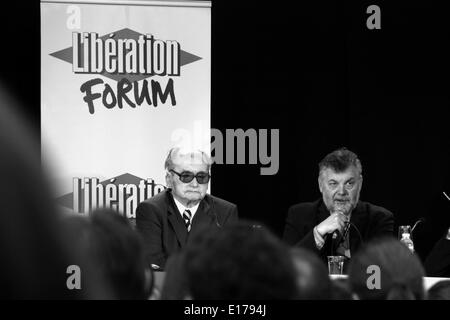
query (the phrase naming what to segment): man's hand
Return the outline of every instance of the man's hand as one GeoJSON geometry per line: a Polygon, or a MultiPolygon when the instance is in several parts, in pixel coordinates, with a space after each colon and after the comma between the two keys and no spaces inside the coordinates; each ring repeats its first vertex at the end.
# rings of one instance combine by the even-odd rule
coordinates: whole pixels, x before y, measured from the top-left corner
{"type": "Polygon", "coordinates": [[[317,232],[323,237],[327,234],[333,233],[336,229],[337,230],[342,233],[343,230],[346,224],[349,220],[347,216],[343,213],[339,211],[333,213],[326,219],[319,224],[316,228],[317,232]]]}

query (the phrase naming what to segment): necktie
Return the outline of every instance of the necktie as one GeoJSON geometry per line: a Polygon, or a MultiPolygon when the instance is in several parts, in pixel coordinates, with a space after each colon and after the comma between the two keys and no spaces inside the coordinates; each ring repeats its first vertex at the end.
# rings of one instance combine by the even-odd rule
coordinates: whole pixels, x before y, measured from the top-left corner
{"type": "Polygon", "coordinates": [[[346,238],[342,241],[336,250],[336,253],[339,255],[346,256],[344,257],[350,258],[350,256],[349,235],[347,234],[346,238]]]}
{"type": "Polygon", "coordinates": [[[190,231],[191,227],[191,219],[192,215],[190,211],[191,210],[186,209],[183,214],[183,218],[185,222],[185,226],[186,226],[188,232],[190,231]]]}

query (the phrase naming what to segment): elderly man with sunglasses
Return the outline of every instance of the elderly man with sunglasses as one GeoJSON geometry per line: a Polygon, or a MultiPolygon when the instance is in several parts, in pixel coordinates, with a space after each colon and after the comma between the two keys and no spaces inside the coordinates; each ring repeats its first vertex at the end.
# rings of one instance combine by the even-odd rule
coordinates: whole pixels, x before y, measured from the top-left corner
{"type": "Polygon", "coordinates": [[[149,199],[139,204],[136,211],[136,225],[144,240],[147,263],[155,270],[164,271],[166,262],[170,255],[182,249],[195,234],[205,228],[219,228],[238,219],[237,206],[229,202],[206,193],[210,177],[211,158],[202,151],[192,151],[179,148],[173,148],[169,152],[165,162],[166,182],[168,189],[149,199]]]}

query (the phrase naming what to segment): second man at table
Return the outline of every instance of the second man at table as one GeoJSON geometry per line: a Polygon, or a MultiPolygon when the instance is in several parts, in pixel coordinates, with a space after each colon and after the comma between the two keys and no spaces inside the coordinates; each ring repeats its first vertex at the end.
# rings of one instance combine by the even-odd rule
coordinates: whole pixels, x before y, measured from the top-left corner
{"type": "Polygon", "coordinates": [[[309,249],[317,253],[324,261],[329,256],[338,255],[345,256],[348,260],[358,250],[362,243],[378,237],[393,236],[394,220],[393,214],[385,208],[365,202],[359,200],[363,179],[362,174],[362,165],[356,154],[346,148],[342,148],[329,153],[319,164],[319,172],[318,183],[322,198],[316,201],[297,204],[290,208],[287,217],[283,238],[288,244],[309,249]]]}

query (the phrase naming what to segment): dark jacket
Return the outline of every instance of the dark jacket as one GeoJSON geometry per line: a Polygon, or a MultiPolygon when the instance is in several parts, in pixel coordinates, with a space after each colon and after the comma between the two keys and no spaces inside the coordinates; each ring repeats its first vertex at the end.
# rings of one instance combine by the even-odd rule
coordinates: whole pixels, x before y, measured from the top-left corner
{"type": "MultiPolygon", "coordinates": [[[[333,255],[337,247],[329,235],[326,236],[325,243],[321,250],[317,249],[314,238],[313,232],[313,228],[327,218],[330,214],[322,200],[322,198],[314,202],[300,203],[293,206],[289,209],[283,236],[283,240],[290,245],[302,247],[306,248],[315,252],[326,262],[326,255],[333,255]]],[[[366,242],[374,238],[384,236],[393,236],[394,226],[394,218],[391,212],[381,207],[373,205],[367,202],[359,201],[355,209],[352,211],[350,221],[352,225],[349,230],[350,253],[353,256],[362,243],[366,242]]]]}
{"type": "Polygon", "coordinates": [[[428,256],[425,261],[424,264],[427,276],[438,277],[450,277],[450,239],[442,238],[437,242],[428,256]]]}
{"type": "Polygon", "coordinates": [[[238,219],[238,214],[236,205],[222,199],[207,194],[201,202],[193,218],[190,232],[188,233],[185,225],[180,213],[177,208],[170,190],[165,190],[157,195],[139,204],[136,211],[136,227],[142,236],[144,241],[144,248],[148,265],[159,265],[159,269],[154,266],[154,269],[163,270],[169,256],[183,248],[194,235],[205,226],[213,228],[219,228],[238,219]]]}

